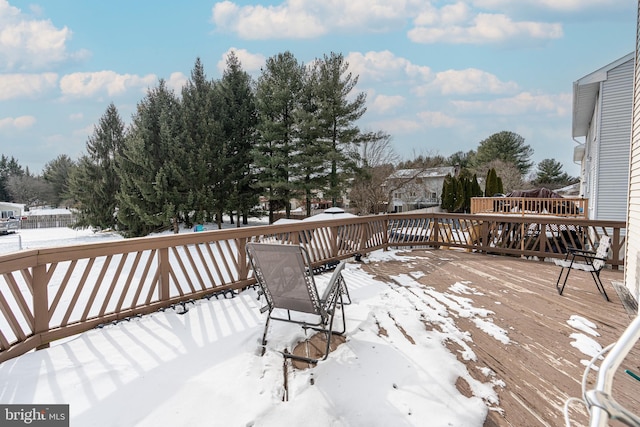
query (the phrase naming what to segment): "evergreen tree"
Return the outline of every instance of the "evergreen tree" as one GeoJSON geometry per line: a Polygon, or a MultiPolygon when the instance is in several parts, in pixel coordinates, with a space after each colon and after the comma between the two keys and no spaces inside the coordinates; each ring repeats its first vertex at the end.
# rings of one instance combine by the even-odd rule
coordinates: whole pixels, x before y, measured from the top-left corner
{"type": "Polygon", "coordinates": [[[528,172],[533,164],[531,157],[533,154],[533,150],[530,146],[526,144],[523,137],[513,132],[505,131],[501,131],[490,136],[481,142],[478,148],[475,160],[477,166],[484,164],[496,159],[506,162],[514,163],[523,177],[528,172]]]}
{"type": "Polygon", "coordinates": [[[164,80],[160,80],[158,87],[149,90],[146,96],[138,105],[133,120],[130,132],[127,136],[122,154],[118,159],[117,169],[121,182],[121,189],[118,195],[119,208],[118,219],[125,227],[122,231],[124,235],[131,237],[143,236],[170,226],[174,221],[174,227],[178,219],[180,203],[174,198],[178,192],[189,190],[180,187],[183,183],[176,168],[171,163],[176,157],[184,154],[180,145],[179,106],[174,93],[167,88],[164,80]]]}
{"type": "Polygon", "coordinates": [[[75,162],[67,155],[62,154],[55,159],[47,163],[43,170],[43,177],[46,182],[50,184],[52,192],[50,203],[57,208],[65,200],[69,198],[69,183],[70,175],[76,166],[75,162]]]}
{"type": "Polygon", "coordinates": [[[498,181],[498,177],[494,168],[492,168],[488,171],[485,183],[485,197],[492,197],[496,194],[501,194],[501,185],[498,181]]]}
{"type": "Polygon", "coordinates": [[[0,157],[0,201],[14,202],[9,190],[9,178],[13,176],[18,177],[23,176],[25,173],[23,169],[14,157],[9,158],[3,154],[0,157]]]}
{"type": "Polygon", "coordinates": [[[187,183],[188,193],[184,207],[184,219],[187,226],[207,220],[213,211],[221,211],[224,207],[224,198],[220,197],[220,188],[226,162],[223,147],[223,142],[220,132],[220,125],[217,119],[218,113],[215,108],[216,99],[212,82],[207,80],[201,60],[197,58],[191,73],[190,78],[182,89],[182,140],[184,157],[183,168],[183,178],[187,183]]]}
{"type": "Polygon", "coordinates": [[[341,54],[332,53],[328,56],[324,55],[323,59],[316,62],[319,89],[320,127],[323,132],[322,138],[330,143],[331,151],[328,157],[330,165],[328,194],[334,206],[342,193],[345,184],[354,170],[357,160],[353,158],[357,152],[351,145],[357,144],[361,136],[359,128],[354,124],[366,111],[366,94],[362,92],[353,96],[352,93],[358,81],[358,77],[348,71],[349,65],[341,54]]]}
{"type": "Polygon", "coordinates": [[[554,159],[544,159],[538,163],[537,168],[536,176],[533,183],[538,186],[543,186],[553,190],[574,183],[578,179],[570,177],[566,172],[563,172],[563,167],[561,163],[554,159]]]}
{"type": "Polygon", "coordinates": [[[115,160],[121,153],[124,145],[125,127],[114,104],[112,102],[107,108],[86,144],[87,153],[81,156],[76,167],[72,169],[69,178],[69,195],[77,202],[78,215],[75,227],[87,227],[91,226],[101,229],[116,229],[118,226],[116,213],[118,204],[117,196],[120,186],[120,179],[116,172],[115,160]]]}
{"type": "Polygon", "coordinates": [[[292,154],[296,149],[294,140],[296,121],[296,111],[299,107],[300,96],[303,85],[304,65],[300,64],[291,52],[284,52],[268,59],[257,82],[256,97],[256,102],[259,118],[257,143],[253,152],[255,164],[258,171],[258,180],[257,185],[265,190],[269,201],[269,219],[272,223],[274,211],[280,206],[284,206],[286,210],[286,217],[290,216],[290,203],[293,193],[293,187],[291,173],[292,154]]]}
{"type": "Polygon", "coordinates": [[[331,147],[327,140],[322,138],[323,131],[320,127],[319,94],[317,67],[308,67],[304,76],[303,86],[300,96],[300,105],[296,112],[296,129],[295,138],[297,142],[292,167],[295,191],[305,202],[305,209],[308,217],[311,213],[311,203],[316,191],[327,187],[328,177],[326,172],[329,166],[327,160],[331,147]]]}
{"type": "Polygon", "coordinates": [[[479,184],[476,173],[474,174],[471,181],[471,197],[481,197],[483,196],[483,192],[479,184]]]}
{"type": "Polygon", "coordinates": [[[451,174],[447,174],[444,180],[443,184],[443,188],[441,198],[441,208],[447,212],[451,212],[454,210],[456,190],[455,183],[455,178],[451,174]]]}
{"type": "Polygon", "coordinates": [[[257,115],[255,97],[252,87],[251,77],[243,70],[240,61],[232,51],[227,58],[226,67],[222,79],[217,87],[221,103],[221,117],[223,138],[225,143],[228,162],[225,175],[228,179],[230,189],[229,196],[229,209],[237,213],[237,224],[239,228],[241,214],[243,224],[247,224],[250,211],[258,202],[258,194],[255,188],[255,177],[251,167],[253,160],[252,151],[256,137],[257,115]]]}

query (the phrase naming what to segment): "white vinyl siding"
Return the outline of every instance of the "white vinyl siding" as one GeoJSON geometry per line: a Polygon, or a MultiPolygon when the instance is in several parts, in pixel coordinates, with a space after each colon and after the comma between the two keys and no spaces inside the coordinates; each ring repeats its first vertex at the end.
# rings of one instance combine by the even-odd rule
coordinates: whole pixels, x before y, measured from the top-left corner
{"type": "Polygon", "coordinates": [[[595,214],[594,219],[619,220],[626,221],[629,171],[629,149],[631,137],[631,124],[633,97],[634,60],[630,60],[609,71],[606,80],[602,83],[599,140],[596,146],[599,152],[597,170],[597,192],[595,214]]]}
{"type": "Polygon", "coordinates": [[[638,57],[640,54],[640,14],[639,12],[636,40],[636,47],[633,98],[633,114],[632,123],[629,178],[628,197],[629,201],[628,208],[627,241],[625,257],[625,285],[638,302],[640,298],[640,288],[639,284],[640,276],[640,162],[640,68],[638,65],[638,57]]]}
{"type": "Polygon", "coordinates": [[[629,188],[629,147],[631,139],[631,119],[633,103],[633,61],[630,60],[608,72],[607,79],[602,83],[599,140],[596,145],[598,151],[597,180],[597,193],[594,219],[602,219],[622,221],[626,220],[627,212],[627,195],[629,188]]]}

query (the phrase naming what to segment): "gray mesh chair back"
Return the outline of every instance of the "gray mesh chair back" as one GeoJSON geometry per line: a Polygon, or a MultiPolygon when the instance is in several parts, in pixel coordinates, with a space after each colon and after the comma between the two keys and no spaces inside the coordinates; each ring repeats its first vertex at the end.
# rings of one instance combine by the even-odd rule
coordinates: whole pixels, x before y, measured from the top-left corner
{"type": "MultiPolygon", "coordinates": [[[[315,282],[309,255],[302,246],[295,245],[251,242],[247,244],[246,250],[257,282],[266,300],[266,305],[261,311],[268,311],[263,337],[262,344],[266,345],[266,338],[270,319],[300,324],[302,327],[324,332],[327,340],[327,345],[323,359],[328,356],[331,334],[343,334],[346,328],[344,312],[345,302],[342,295],[348,295],[342,274],[345,263],[340,263],[336,268],[325,291],[320,296],[315,282]],[[342,328],[339,332],[333,330],[334,317],[338,308],[342,315],[342,328]],[[305,313],[309,316],[299,316],[305,313]]],[[[285,356],[314,363],[318,360],[287,354],[285,356]]]]}

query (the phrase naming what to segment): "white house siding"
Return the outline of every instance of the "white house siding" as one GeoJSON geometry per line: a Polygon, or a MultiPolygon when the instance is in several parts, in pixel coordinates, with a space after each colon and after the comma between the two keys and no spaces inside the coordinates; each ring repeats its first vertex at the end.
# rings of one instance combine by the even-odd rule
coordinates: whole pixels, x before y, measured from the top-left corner
{"type": "MultiPolygon", "coordinates": [[[[597,187],[598,181],[597,179],[599,159],[598,138],[599,134],[598,129],[600,109],[600,98],[598,95],[595,105],[595,109],[590,124],[585,144],[586,146],[583,175],[583,185],[585,189],[584,197],[591,201],[596,199],[598,189],[597,187]]],[[[589,207],[588,218],[595,218],[597,214],[597,203],[589,203],[589,207]]]]}
{"type": "Polygon", "coordinates": [[[599,151],[597,158],[597,173],[596,206],[594,219],[619,220],[626,220],[629,174],[629,147],[631,135],[631,125],[633,98],[634,61],[630,60],[608,71],[607,79],[602,83],[599,140],[596,146],[599,151]]]}
{"type": "MultiPolygon", "coordinates": [[[[640,236],[640,68],[638,65],[638,57],[640,54],[640,30],[637,30],[634,80],[633,101],[632,132],[630,156],[630,166],[629,179],[627,241],[625,259],[625,285],[638,302],[640,298],[639,280],[640,278],[640,236]]],[[[640,28],[640,0],[638,3],[638,28],[640,28]]]]}

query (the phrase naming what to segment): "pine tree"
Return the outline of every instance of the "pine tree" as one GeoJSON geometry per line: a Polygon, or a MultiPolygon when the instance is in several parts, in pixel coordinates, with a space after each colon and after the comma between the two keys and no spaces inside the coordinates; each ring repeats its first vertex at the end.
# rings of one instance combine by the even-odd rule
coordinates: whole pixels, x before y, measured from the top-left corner
{"type": "Polygon", "coordinates": [[[485,197],[492,197],[496,194],[501,193],[500,189],[501,185],[499,184],[497,175],[495,169],[491,168],[487,173],[485,185],[485,197]]]}
{"type": "Polygon", "coordinates": [[[322,129],[320,128],[319,91],[317,71],[317,67],[308,67],[304,76],[304,82],[300,98],[300,106],[296,111],[296,149],[292,166],[292,173],[294,181],[294,188],[299,197],[305,201],[305,209],[308,217],[311,213],[311,203],[317,191],[327,187],[328,179],[327,171],[329,166],[327,160],[331,147],[327,140],[322,138],[322,129]]]}
{"type": "Polygon", "coordinates": [[[14,157],[9,158],[3,154],[0,157],[0,200],[10,202],[14,201],[9,190],[9,179],[12,177],[19,177],[24,175],[25,173],[23,169],[14,157]]]}
{"type": "Polygon", "coordinates": [[[222,79],[217,87],[221,103],[222,137],[226,146],[226,151],[228,160],[225,174],[228,178],[230,190],[229,197],[229,209],[237,213],[237,226],[240,227],[240,217],[242,214],[242,223],[247,224],[249,212],[258,203],[258,194],[255,188],[255,177],[251,167],[253,160],[252,151],[256,137],[257,115],[255,97],[252,87],[251,77],[243,70],[240,61],[232,51],[227,58],[226,67],[222,79]]]}
{"type": "Polygon", "coordinates": [[[78,160],[77,167],[73,169],[69,177],[69,194],[77,203],[78,217],[75,227],[95,227],[99,229],[117,229],[119,225],[117,216],[118,202],[117,197],[120,187],[120,178],[116,171],[116,158],[121,155],[124,146],[125,136],[125,126],[120,117],[117,109],[112,102],[107,108],[88,140],[86,146],[87,153],[78,160]]]}
{"type": "Polygon", "coordinates": [[[46,182],[50,184],[52,191],[52,196],[50,202],[53,206],[58,207],[64,200],[69,198],[69,183],[70,175],[76,166],[75,162],[66,154],[61,154],[55,159],[46,163],[43,172],[43,177],[46,182]]]}
{"type": "Polygon", "coordinates": [[[191,73],[190,78],[182,89],[182,126],[185,162],[184,173],[185,178],[189,183],[189,194],[186,208],[191,216],[185,216],[185,222],[187,226],[207,220],[214,211],[221,209],[220,204],[225,201],[219,195],[221,178],[224,174],[223,169],[226,161],[222,148],[223,142],[220,132],[220,125],[218,119],[218,113],[215,109],[215,98],[213,82],[207,80],[201,60],[197,58],[191,73]],[[214,194],[218,195],[217,199],[214,194]]]}
{"type": "Polygon", "coordinates": [[[117,169],[121,182],[121,190],[118,195],[119,208],[118,221],[124,225],[123,234],[130,237],[142,236],[176,224],[178,219],[180,202],[173,197],[181,190],[182,181],[177,170],[171,163],[175,158],[185,154],[180,145],[179,106],[174,93],[167,88],[164,80],[160,80],[158,87],[149,90],[146,96],[137,106],[130,132],[127,136],[122,154],[118,158],[117,169]]]}
{"type": "Polygon", "coordinates": [[[443,188],[441,198],[441,205],[442,209],[448,212],[453,212],[455,203],[456,187],[455,178],[451,174],[447,174],[444,180],[443,184],[443,188]]]}
{"type": "Polygon", "coordinates": [[[533,164],[531,157],[533,154],[533,150],[530,146],[526,144],[523,137],[513,132],[505,131],[501,131],[490,136],[486,139],[480,142],[475,159],[476,167],[488,163],[493,160],[498,159],[506,162],[515,164],[523,177],[528,172],[533,164]]]}
{"type": "Polygon", "coordinates": [[[299,101],[303,83],[304,68],[290,52],[285,52],[269,58],[257,82],[256,97],[256,102],[259,118],[257,143],[253,151],[255,165],[258,171],[258,180],[257,185],[265,190],[269,201],[269,219],[272,223],[274,211],[280,206],[284,206],[286,210],[286,217],[290,216],[290,201],[293,195],[293,187],[291,173],[291,155],[296,150],[295,139],[296,111],[299,107],[299,101]]]}
{"type": "Polygon", "coordinates": [[[361,135],[359,128],[354,124],[366,111],[366,94],[362,92],[353,96],[352,93],[358,81],[358,77],[348,71],[349,65],[341,54],[332,53],[328,56],[324,55],[323,59],[316,62],[319,88],[320,127],[323,132],[322,137],[330,144],[331,150],[328,157],[330,165],[328,194],[334,206],[341,195],[345,184],[354,170],[358,160],[353,157],[357,151],[350,146],[357,143],[361,135]]]}

